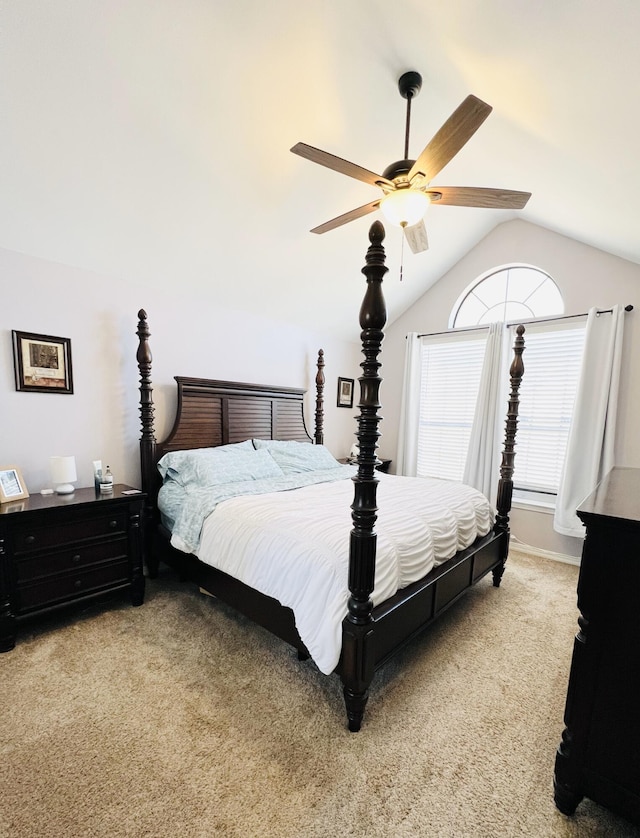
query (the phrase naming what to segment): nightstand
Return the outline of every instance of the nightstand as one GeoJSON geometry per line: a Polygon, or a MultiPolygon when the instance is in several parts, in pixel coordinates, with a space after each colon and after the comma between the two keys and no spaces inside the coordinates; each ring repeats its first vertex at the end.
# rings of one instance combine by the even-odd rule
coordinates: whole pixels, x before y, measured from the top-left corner
{"type": "MultiPolygon", "coordinates": [[[[390,459],[383,459],[378,461],[375,467],[380,472],[388,473],[392,460],[390,459]]],[[[341,458],[337,461],[343,464],[352,464],[354,465],[358,463],[348,458],[341,458]]]]}
{"type": "Polygon", "coordinates": [[[117,483],[110,494],[97,494],[94,488],[77,489],[70,495],[37,495],[0,505],[0,652],[10,651],[15,645],[18,620],[121,590],[129,590],[133,605],[142,605],[144,598],[142,512],[145,495],[141,492],[126,494],[132,488],[117,483]]]}

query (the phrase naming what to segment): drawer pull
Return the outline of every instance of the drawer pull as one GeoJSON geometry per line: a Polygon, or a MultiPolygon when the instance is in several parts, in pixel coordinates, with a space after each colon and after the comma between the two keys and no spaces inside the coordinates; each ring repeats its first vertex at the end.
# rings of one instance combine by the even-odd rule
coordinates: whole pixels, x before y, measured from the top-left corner
{"type": "Polygon", "coordinates": [[[25,538],[25,543],[28,544],[32,544],[36,541],[36,537],[34,535],[30,535],[26,537],[25,538]]]}
{"type": "Polygon", "coordinates": [[[115,528],[119,525],[118,524],[117,520],[111,520],[109,523],[110,528],[114,529],[115,528]]]}
{"type": "Polygon", "coordinates": [[[81,559],[81,555],[79,554],[77,554],[72,557],[72,562],[77,564],[78,563],[79,563],[81,559]]]}
{"type": "Polygon", "coordinates": [[[81,579],[77,579],[74,583],[74,587],[77,589],[79,589],[82,585],[82,581],[81,579]]]}

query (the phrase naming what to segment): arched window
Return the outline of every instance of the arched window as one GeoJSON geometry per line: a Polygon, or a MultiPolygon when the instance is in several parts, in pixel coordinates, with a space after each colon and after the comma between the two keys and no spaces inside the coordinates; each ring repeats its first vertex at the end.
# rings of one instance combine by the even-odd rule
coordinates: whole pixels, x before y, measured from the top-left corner
{"type": "MultiPolygon", "coordinates": [[[[433,476],[462,480],[474,418],[489,324],[494,322],[513,323],[527,321],[525,341],[525,373],[520,392],[519,430],[514,478],[516,499],[552,506],[559,486],[583,352],[585,322],[583,318],[563,318],[564,302],[558,286],[546,272],[532,265],[512,264],[493,268],[474,280],[459,297],[451,312],[448,333],[421,336],[421,388],[416,473],[420,476],[433,476]]],[[[498,372],[499,380],[507,380],[506,368],[498,372]]],[[[503,404],[497,411],[502,425],[503,404]]],[[[503,359],[503,364],[511,363],[509,357],[503,359]]]]}
{"type": "Polygon", "coordinates": [[[470,284],[457,301],[452,310],[449,323],[449,328],[457,328],[487,324],[497,321],[505,322],[564,314],[564,304],[561,293],[552,278],[544,271],[531,265],[521,264],[512,264],[492,269],[479,277],[470,284]]]}

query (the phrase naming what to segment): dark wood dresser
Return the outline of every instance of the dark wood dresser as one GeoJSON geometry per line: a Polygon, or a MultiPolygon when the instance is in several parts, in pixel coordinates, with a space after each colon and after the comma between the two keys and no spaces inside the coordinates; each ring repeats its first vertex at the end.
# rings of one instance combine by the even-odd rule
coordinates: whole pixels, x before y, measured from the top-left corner
{"type": "Polygon", "coordinates": [[[92,488],[82,488],[69,495],[34,495],[28,498],[0,505],[0,652],[10,651],[15,645],[17,624],[20,619],[119,590],[129,589],[133,606],[142,604],[144,597],[142,511],[145,495],[124,485],[115,485],[111,494],[99,494],[92,488]]]}
{"type": "Polygon", "coordinates": [[[577,513],[587,528],[578,583],[579,632],[575,638],[564,720],[566,726],[556,755],[554,785],[556,807],[570,816],[584,797],[606,806],[640,826],[640,584],[640,469],[614,468],[580,506],[577,513]]]}

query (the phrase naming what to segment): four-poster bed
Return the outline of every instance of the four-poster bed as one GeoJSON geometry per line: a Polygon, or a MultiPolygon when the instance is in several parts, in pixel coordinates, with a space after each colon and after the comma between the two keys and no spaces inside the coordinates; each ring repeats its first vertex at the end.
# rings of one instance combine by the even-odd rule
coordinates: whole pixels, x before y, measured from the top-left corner
{"type": "MultiPolygon", "coordinates": [[[[343,618],[339,624],[337,664],[330,668],[342,678],[349,730],[359,731],[373,674],[475,583],[491,571],[494,585],[499,586],[507,557],[519,386],[523,371],[524,327],[518,327],[510,373],[511,383],[495,519],[479,525],[478,535],[465,525],[483,520],[476,491],[458,486],[463,499],[452,504],[459,516],[457,540],[465,546],[429,564],[421,577],[409,576],[380,601],[375,560],[387,567],[388,542],[397,538],[388,515],[378,534],[375,522],[382,524],[386,508],[377,509],[379,482],[388,497],[397,483],[426,486],[417,479],[382,475],[375,471],[379,421],[380,355],[386,313],[381,284],[385,272],[384,229],[379,221],[372,225],[364,269],[367,287],[360,313],[363,356],[357,439],[359,447],[358,465],[345,476],[335,468],[320,487],[307,485],[306,467],[286,469],[291,452],[299,459],[298,446],[330,466],[323,451],[324,352],[320,350],[317,363],[315,429],[312,446],[303,418],[304,390],[176,376],[178,401],[174,428],[162,443],[155,439],[151,374],[150,332],[145,311],[139,311],[137,359],[140,373],[141,455],[142,485],[147,497],[145,513],[146,558],[150,576],[156,575],[160,560],[174,566],[183,578],[195,583],[295,647],[303,660],[311,651],[300,635],[300,615],[273,596],[251,584],[200,559],[195,553],[175,549],[181,538],[167,528],[183,515],[185,498],[202,492],[181,486],[180,464],[198,458],[196,470],[220,468],[220,462],[252,464],[243,487],[265,475],[254,464],[264,465],[270,454],[283,466],[288,481],[293,470],[301,488],[276,494],[291,505],[306,492],[332,492],[327,486],[350,486],[351,532],[345,543],[343,618]],[[172,506],[160,508],[167,483],[180,499],[172,506]],[[460,541],[466,526],[467,541],[460,541]]],[[[242,523],[266,515],[272,524],[271,512],[252,514],[251,499],[236,492],[231,499],[219,503],[211,515],[205,502],[203,537],[222,553],[230,549],[224,542],[223,514],[235,507],[242,523]]],[[[325,529],[331,529],[330,503],[318,499],[314,514],[325,529]]],[[[237,542],[243,541],[242,563],[246,563],[248,537],[236,522],[237,542]]],[[[439,522],[423,538],[437,542],[439,522]]],[[[288,566],[298,568],[303,563],[298,558],[288,566]]],[[[281,517],[291,525],[290,510],[281,517]]]]}

